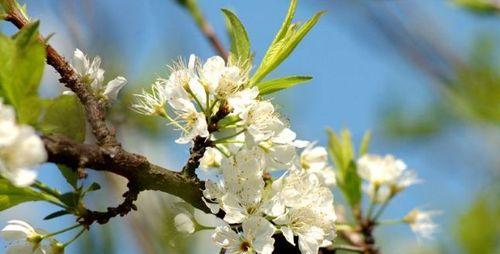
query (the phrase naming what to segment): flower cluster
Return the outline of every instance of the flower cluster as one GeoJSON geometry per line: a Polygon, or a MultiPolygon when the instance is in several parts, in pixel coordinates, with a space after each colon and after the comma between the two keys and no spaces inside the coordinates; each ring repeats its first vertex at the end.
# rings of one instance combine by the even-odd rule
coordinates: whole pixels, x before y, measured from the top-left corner
{"type": "MultiPolygon", "coordinates": [[[[388,204],[393,197],[408,187],[412,185],[420,182],[415,172],[408,169],[406,164],[402,160],[398,159],[391,155],[381,156],[368,154],[360,158],[357,163],[358,167],[358,173],[360,177],[367,181],[367,183],[364,188],[374,204],[382,204],[382,208],[388,204]]],[[[433,216],[440,213],[437,211],[422,211],[415,208],[403,218],[402,222],[407,223],[419,239],[424,238],[431,239],[438,226],[432,220],[433,216]]]]}
{"type": "Polygon", "coordinates": [[[360,177],[367,181],[367,185],[364,186],[364,189],[374,202],[379,203],[383,203],[389,200],[395,195],[410,186],[421,181],[417,177],[415,172],[407,169],[407,165],[402,160],[398,159],[391,155],[387,155],[383,157],[376,155],[367,154],[360,158],[357,163],[358,167],[358,173],[360,177]]]}
{"type": "Polygon", "coordinates": [[[30,185],[35,181],[37,174],[32,168],[46,161],[47,155],[44,145],[40,137],[36,135],[35,130],[30,126],[17,124],[14,109],[10,106],[4,104],[0,100],[0,175],[10,181],[17,186],[26,186],[30,185]]]}
{"type": "Polygon", "coordinates": [[[6,254],[60,254],[64,253],[64,246],[56,240],[48,237],[35,229],[29,224],[23,221],[17,220],[12,220],[7,222],[7,224],[1,231],[1,237],[9,243],[9,244],[6,250],[6,254]],[[42,241],[46,239],[48,241],[42,241]]]}
{"type": "Polygon", "coordinates": [[[101,60],[99,56],[96,56],[91,62],[87,57],[80,49],[76,49],[74,53],[71,65],[81,80],[91,87],[95,95],[102,98],[106,100],[115,100],[117,97],[120,90],[126,85],[127,81],[124,77],[119,76],[114,79],[110,81],[105,85],[104,82],[104,70],[100,68],[101,60]]]}
{"type": "MultiPolygon", "coordinates": [[[[153,86],[151,91],[136,95],[139,101],[133,107],[137,112],[147,115],[162,116],[182,132],[176,143],[187,143],[198,137],[210,139],[214,146],[207,149],[201,161],[202,168],[213,170],[216,175],[205,182],[204,200],[215,215],[223,210],[225,225],[216,228],[213,238],[215,243],[226,249],[227,253],[271,253],[274,248],[274,234],[282,233],[291,244],[295,245],[294,237],[298,236],[298,245],[303,253],[317,253],[320,247],[330,245],[335,237],[335,213],[332,194],[328,187],[335,183],[335,176],[332,169],[327,166],[327,154],[325,149],[304,141],[296,140],[296,135],[279,116],[271,102],[260,97],[258,87],[248,87],[248,70],[236,65],[226,64],[222,58],[216,56],[209,59],[204,63],[192,55],[186,65],[181,61],[172,67],[169,79],[158,79],[153,86]],[[223,108],[229,113],[217,122],[212,122],[213,116],[223,108]],[[271,171],[280,171],[280,177],[273,181],[271,177],[271,171]],[[305,148],[299,156],[296,150],[305,148]],[[209,127],[215,125],[215,130],[209,127]]],[[[182,217],[177,218],[180,226],[182,217]]]]}

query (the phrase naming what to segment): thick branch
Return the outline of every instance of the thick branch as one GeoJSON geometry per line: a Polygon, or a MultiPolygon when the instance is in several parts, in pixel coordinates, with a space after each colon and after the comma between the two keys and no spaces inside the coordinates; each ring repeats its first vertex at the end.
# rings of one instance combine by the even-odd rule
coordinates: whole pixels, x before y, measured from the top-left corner
{"type": "Polygon", "coordinates": [[[93,145],[81,144],[59,135],[43,136],[46,149],[49,155],[48,161],[50,162],[63,164],[72,167],[87,167],[99,171],[107,171],[125,177],[136,185],[137,190],[153,190],[165,192],[179,197],[183,199],[194,207],[206,212],[210,212],[202,200],[202,190],[204,183],[196,179],[187,177],[180,173],[171,171],[150,163],[142,156],[125,151],[120,148],[112,155],[99,146],[93,145]]]}
{"type": "MultiPolygon", "coordinates": [[[[106,123],[105,118],[106,114],[105,103],[99,101],[93,93],[88,85],[81,81],[71,66],[54,48],[49,45],[46,46],[47,54],[47,63],[53,67],[60,75],[60,82],[63,83],[76,94],[84,107],[88,121],[91,127],[93,133],[96,138],[99,145],[110,148],[114,148],[120,146],[116,140],[114,132],[109,129],[106,123]]],[[[10,8],[6,20],[12,22],[19,30],[30,22],[15,8],[10,8]]]]}

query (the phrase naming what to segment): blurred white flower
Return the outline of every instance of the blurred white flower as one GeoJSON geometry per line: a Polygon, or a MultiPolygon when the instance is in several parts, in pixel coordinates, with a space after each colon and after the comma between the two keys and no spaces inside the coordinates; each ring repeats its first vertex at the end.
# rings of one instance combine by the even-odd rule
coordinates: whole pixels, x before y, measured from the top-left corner
{"type": "Polygon", "coordinates": [[[126,85],[127,81],[124,77],[119,76],[104,85],[104,70],[100,68],[101,60],[99,56],[96,56],[91,62],[87,57],[80,49],[76,49],[72,58],[71,65],[80,79],[91,87],[95,94],[103,97],[108,100],[115,100],[120,90],[126,85]]]}
{"type": "Polygon", "coordinates": [[[1,231],[2,238],[9,243],[6,250],[6,254],[45,254],[46,252],[42,248],[40,243],[42,239],[42,235],[38,234],[32,226],[27,223],[23,221],[17,220],[11,220],[1,231]]]}
{"type": "Polygon", "coordinates": [[[403,219],[404,222],[408,223],[412,231],[416,234],[418,238],[432,239],[434,234],[439,226],[433,222],[432,217],[440,214],[440,211],[423,211],[418,209],[414,209],[407,214],[403,219]]]}
{"type": "Polygon", "coordinates": [[[275,231],[275,227],[270,222],[263,218],[253,216],[242,222],[242,233],[237,233],[228,226],[217,227],[214,234],[212,236],[213,241],[218,245],[225,249],[227,254],[248,254],[252,253],[267,254],[271,254],[274,249],[274,240],[272,237],[275,231]]]}
{"type": "Polygon", "coordinates": [[[394,183],[397,179],[407,167],[405,163],[401,160],[397,159],[391,155],[387,155],[383,157],[376,155],[366,154],[359,159],[357,163],[358,169],[358,173],[360,177],[376,185],[387,184],[394,183]]]}
{"type": "Polygon", "coordinates": [[[382,156],[366,154],[357,161],[358,173],[360,177],[368,181],[368,185],[363,188],[373,200],[375,202],[384,202],[399,192],[412,185],[420,182],[415,172],[408,169],[406,165],[402,160],[398,159],[391,155],[382,156]]]}
{"type": "Polygon", "coordinates": [[[182,233],[186,233],[190,234],[195,232],[195,225],[191,217],[187,215],[184,213],[178,213],[174,218],[174,223],[177,230],[178,231],[182,233]]]}
{"type": "Polygon", "coordinates": [[[30,185],[35,181],[37,174],[32,168],[46,161],[47,155],[43,142],[36,134],[34,130],[31,126],[23,125],[17,125],[15,122],[15,116],[13,108],[3,104],[0,100],[0,126],[2,129],[0,132],[0,174],[17,186],[26,186],[30,185]]]}

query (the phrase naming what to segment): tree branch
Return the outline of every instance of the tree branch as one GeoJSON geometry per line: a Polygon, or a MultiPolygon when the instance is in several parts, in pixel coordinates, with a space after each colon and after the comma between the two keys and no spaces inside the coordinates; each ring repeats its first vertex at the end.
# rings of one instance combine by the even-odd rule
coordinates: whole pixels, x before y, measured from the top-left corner
{"type": "Polygon", "coordinates": [[[178,172],[174,172],[156,165],[152,164],[144,157],[136,154],[130,153],[120,148],[112,155],[111,155],[104,149],[96,145],[81,144],[77,142],[60,135],[52,135],[42,137],[48,154],[48,162],[63,164],[73,168],[80,167],[90,168],[99,171],[107,171],[124,177],[133,183],[139,192],[145,190],[153,190],[165,192],[179,197],[189,203],[194,207],[206,212],[211,212],[202,201],[202,191],[205,183],[195,178],[187,177],[178,172]]]}
{"type": "Polygon", "coordinates": [[[127,186],[129,190],[122,195],[125,199],[121,204],[116,207],[108,207],[106,212],[102,212],[92,211],[87,209],[84,214],[81,218],[79,218],[80,223],[88,227],[95,222],[102,224],[106,224],[110,219],[119,215],[123,217],[127,214],[132,210],[137,210],[137,206],[133,203],[137,200],[140,190],[132,183],[134,182],[129,182],[127,186]]]}
{"type": "MultiPolygon", "coordinates": [[[[53,67],[59,74],[61,78],[58,80],[62,83],[76,94],[84,107],[88,121],[91,127],[93,135],[95,136],[99,145],[108,148],[115,148],[120,146],[115,137],[115,133],[107,125],[105,120],[106,114],[106,106],[104,102],[100,101],[96,98],[88,85],[81,81],[69,63],[51,46],[47,44],[46,48],[47,54],[47,63],[53,67]]],[[[30,23],[16,8],[9,8],[6,19],[20,29],[30,23]]],[[[42,36],[39,40],[43,41],[42,36]]]]}

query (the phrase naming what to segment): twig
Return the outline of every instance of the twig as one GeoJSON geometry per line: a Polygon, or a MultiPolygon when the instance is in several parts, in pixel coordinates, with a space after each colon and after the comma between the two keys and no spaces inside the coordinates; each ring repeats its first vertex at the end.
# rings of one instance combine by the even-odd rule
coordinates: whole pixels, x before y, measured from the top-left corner
{"type": "Polygon", "coordinates": [[[127,214],[132,210],[138,210],[134,203],[137,199],[140,192],[140,189],[137,188],[133,182],[129,182],[128,186],[128,191],[122,195],[125,199],[121,204],[116,207],[109,207],[106,212],[101,212],[86,210],[84,215],[81,217],[79,222],[87,228],[95,222],[102,224],[106,224],[110,219],[119,215],[123,217],[127,214]]]}
{"type": "Polygon", "coordinates": [[[194,19],[197,25],[206,38],[221,57],[227,61],[229,54],[218,37],[210,24],[206,19],[197,4],[195,0],[178,0],[179,4],[186,8],[194,19]]]}
{"type": "MultiPolygon", "coordinates": [[[[96,98],[88,85],[81,81],[69,63],[51,46],[47,44],[46,48],[47,56],[47,63],[53,67],[59,74],[61,78],[58,80],[62,83],[76,94],[84,107],[88,121],[91,127],[93,135],[95,136],[98,143],[101,146],[112,149],[120,146],[116,140],[114,131],[111,131],[108,127],[105,120],[106,115],[105,104],[96,98]]],[[[16,8],[9,8],[6,19],[20,29],[30,23],[16,8]]],[[[42,36],[39,40],[43,41],[42,36]]]]}

